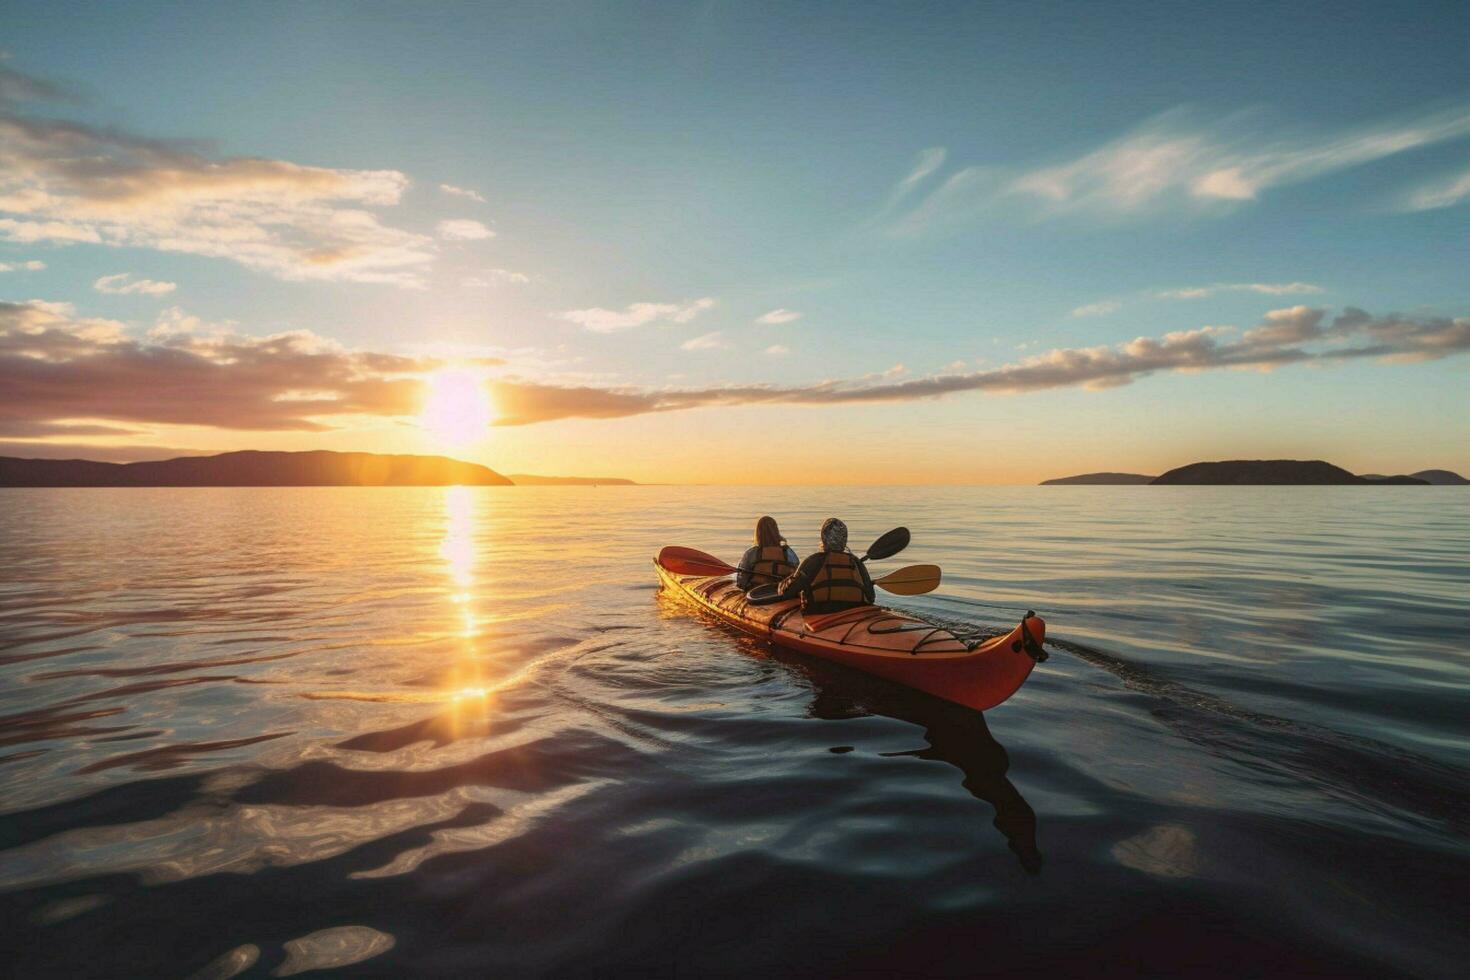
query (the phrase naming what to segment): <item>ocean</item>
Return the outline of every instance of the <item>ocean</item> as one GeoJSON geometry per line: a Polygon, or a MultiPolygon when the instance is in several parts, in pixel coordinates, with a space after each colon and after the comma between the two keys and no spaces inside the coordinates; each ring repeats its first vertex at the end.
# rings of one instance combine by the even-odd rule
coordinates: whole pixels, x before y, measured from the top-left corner
{"type": "Polygon", "coordinates": [[[0,952],[16,977],[284,976],[317,969],[345,976],[957,976],[1030,970],[1054,975],[1463,976],[1470,935],[1470,492],[1461,487],[1146,487],[803,488],[575,487],[0,490],[0,952]],[[914,542],[875,571],[930,561],[945,569],[940,590],[889,604],[976,634],[1009,630],[1028,608],[1047,619],[1050,655],[1015,697],[983,716],[737,635],[658,593],[650,559],[663,544],[689,545],[737,560],[759,515],[771,513],[803,556],[828,514],[846,519],[857,547],[902,523],[914,542]]]}

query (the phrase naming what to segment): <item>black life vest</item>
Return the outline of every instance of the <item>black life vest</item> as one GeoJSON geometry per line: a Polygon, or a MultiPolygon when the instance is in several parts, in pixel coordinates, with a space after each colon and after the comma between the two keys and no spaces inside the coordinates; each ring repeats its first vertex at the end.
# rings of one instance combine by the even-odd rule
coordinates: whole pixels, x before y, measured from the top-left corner
{"type": "Polygon", "coordinates": [[[778,583],[793,573],[797,569],[787,558],[786,548],[782,546],[760,547],[756,560],[751,565],[751,583],[755,586],[778,583]]]}
{"type": "Polygon", "coordinates": [[[843,604],[860,605],[868,601],[857,559],[849,552],[825,552],[822,568],[817,573],[804,596],[804,606],[810,605],[821,607],[831,604],[843,604]]]}

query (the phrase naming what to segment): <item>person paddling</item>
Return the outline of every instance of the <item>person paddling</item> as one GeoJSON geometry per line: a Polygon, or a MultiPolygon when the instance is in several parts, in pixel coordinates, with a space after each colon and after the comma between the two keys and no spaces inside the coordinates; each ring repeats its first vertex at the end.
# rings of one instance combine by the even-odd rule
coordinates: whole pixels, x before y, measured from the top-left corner
{"type": "Polygon", "coordinates": [[[739,564],[736,576],[736,584],[742,590],[747,591],[758,586],[775,584],[790,576],[796,569],[799,561],[798,557],[782,536],[776,521],[771,516],[762,516],[755,525],[755,545],[746,551],[739,564]]]}
{"type": "Polygon", "coordinates": [[[782,599],[800,594],[803,613],[829,613],[875,602],[874,586],[865,566],[847,548],[847,526],[838,518],[828,518],[821,526],[822,550],[807,557],[794,573],[780,583],[777,590],[782,599]]]}

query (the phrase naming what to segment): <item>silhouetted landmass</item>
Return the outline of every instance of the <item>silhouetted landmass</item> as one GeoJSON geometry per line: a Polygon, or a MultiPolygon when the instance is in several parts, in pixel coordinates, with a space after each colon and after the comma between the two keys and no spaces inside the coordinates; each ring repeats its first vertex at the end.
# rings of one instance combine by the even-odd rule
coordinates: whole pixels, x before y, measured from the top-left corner
{"type": "Polygon", "coordinates": [[[527,486],[550,485],[611,485],[626,486],[637,485],[633,480],[621,478],[544,476],[524,474],[513,474],[508,477],[514,484],[527,486]]]}
{"type": "Polygon", "coordinates": [[[1324,461],[1276,460],[1234,460],[1228,461],[1194,463],[1168,471],[1152,481],[1152,485],[1427,485],[1427,481],[1413,477],[1399,476],[1374,479],[1358,476],[1324,461]]]}
{"type": "Polygon", "coordinates": [[[399,486],[510,485],[510,480],[487,467],[439,456],[397,455],[330,451],[284,452],[244,451],[208,456],[197,456],[124,464],[79,460],[0,458],[0,486],[56,487],[233,486],[399,486]]]}
{"type": "Polygon", "coordinates": [[[1041,482],[1042,486],[1053,485],[1142,485],[1151,483],[1156,477],[1146,475],[1126,473],[1100,472],[1046,480],[1041,482]]]}
{"type": "Polygon", "coordinates": [[[1470,481],[1456,472],[1440,469],[1429,469],[1410,474],[1413,477],[1434,485],[1470,485],[1470,481]]]}

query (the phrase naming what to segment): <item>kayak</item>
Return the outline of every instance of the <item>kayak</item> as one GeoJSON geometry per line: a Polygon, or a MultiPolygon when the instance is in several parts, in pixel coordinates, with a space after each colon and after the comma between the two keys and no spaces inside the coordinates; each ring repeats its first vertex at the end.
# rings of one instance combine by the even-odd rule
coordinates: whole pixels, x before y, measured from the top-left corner
{"type": "Polygon", "coordinates": [[[1047,657],[1041,646],[1045,637],[1045,621],[1029,612],[1012,632],[970,645],[946,629],[878,605],[866,605],[835,613],[805,616],[797,598],[759,606],[750,602],[729,576],[677,575],[655,557],[654,564],[663,591],[704,611],[730,626],[784,648],[823,658],[983,712],[1002,703],[1021,687],[1037,662],[1047,657]]]}

